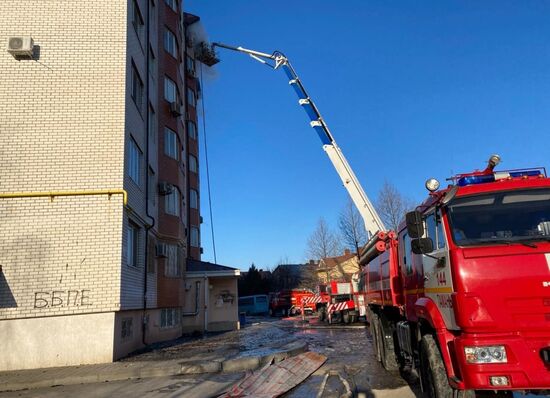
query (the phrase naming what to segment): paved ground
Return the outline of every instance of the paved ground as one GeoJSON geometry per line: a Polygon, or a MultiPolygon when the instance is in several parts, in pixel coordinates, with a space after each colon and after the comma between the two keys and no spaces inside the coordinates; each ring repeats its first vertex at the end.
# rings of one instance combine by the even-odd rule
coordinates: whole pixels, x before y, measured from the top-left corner
{"type": "Polygon", "coordinates": [[[322,398],[338,397],[347,392],[347,385],[360,396],[364,397],[405,398],[421,396],[418,384],[413,380],[410,384],[398,374],[391,374],[387,372],[373,359],[372,350],[372,342],[366,328],[361,324],[345,328],[337,326],[330,328],[320,325],[312,318],[309,324],[303,324],[298,321],[291,322],[285,321],[276,323],[294,334],[298,338],[307,342],[310,350],[320,353],[328,357],[327,362],[301,385],[284,396],[288,398],[315,397],[322,390],[322,398]],[[327,377],[326,386],[322,389],[322,382],[327,377]]]}
{"type": "MultiPolygon", "coordinates": [[[[205,360],[215,360],[214,352],[224,352],[228,355],[240,355],[244,352],[259,354],[269,353],[272,348],[290,342],[306,342],[311,350],[327,356],[326,363],[301,384],[284,395],[284,398],[307,398],[311,397],[328,398],[345,396],[349,392],[354,392],[353,396],[364,398],[407,398],[422,397],[417,378],[410,374],[388,373],[373,359],[371,339],[364,325],[358,324],[348,327],[335,326],[327,327],[323,324],[319,324],[312,318],[305,324],[298,318],[248,318],[249,326],[238,333],[223,334],[206,340],[196,340],[177,347],[157,347],[156,350],[126,359],[125,363],[164,360],[177,360],[183,356],[201,357],[205,360]]],[[[245,373],[240,372],[146,378],[120,381],[43,388],[12,392],[0,393],[0,398],[25,397],[113,397],[171,397],[202,398],[216,396],[244,377],[245,373]]],[[[514,397],[527,397],[515,393],[514,397]]]]}
{"type": "MultiPolygon", "coordinates": [[[[364,326],[360,324],[346,328],[336,326],[328,328],[322,324],[317,324],[312,317],[310,324],[303,324],[299,318],[248,318],[248,327],[238,333],[223,334],[204,340],[188,341],[184,344],[173,347],[164,347],[160,345],[154,350],[126,359],[124,363],[165,360],[173,361],[183,357],[200,358],[207,361],[212,360],[221,353],[228,356],[241,355],[256,355],[267,354],[275,348],[297,341],[307,343],[311,351],[315,351],[328,357],[327,362],[303,383],[284,396],[288,398],[315,397],[322,388],[322,398],[338,397],[349,391],[363,392],[365,397],[404,398],[415,397],[415,387],[411,388],[399,375],[391,375],[384,371],[377,363],[372,361],[371,342],[364,326]]],[[[0,398],[15,397],[104,397],[203,397],[216,396],[243,377],[243,372],[161,377],[54,387],[12,392],[0,393],[0,398]]]]}

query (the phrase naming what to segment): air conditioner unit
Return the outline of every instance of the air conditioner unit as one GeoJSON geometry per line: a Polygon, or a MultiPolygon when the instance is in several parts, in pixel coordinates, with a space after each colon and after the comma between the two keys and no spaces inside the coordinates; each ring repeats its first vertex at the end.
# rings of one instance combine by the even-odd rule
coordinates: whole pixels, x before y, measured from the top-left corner
{"type": "Polygon", "coordinates": [[[157,245],[156,243],[156,257],[160,257],[164,258],[168,257],[168,247],[166,244],[162,243],[158,243],[157,245]]]}
{"type": "Polygon", "coordinates": [[[33,39],[29,36],[12,36],[14,37],[9,37],[8,42],[7,51],[10,52],[14,56],[26,56],[31,57],[33,54],[33,50],[34,44],[33,39]]]}
{"type": "Polygon", "coordinates": [[[170,183],[164,182],[159,182],[158,186],[158,190],[160,195],[168,195],[172,193],[174,188],[170,183]]]}
{"type": "Polygon", "coordinates": [[[183,106],[176,102],[171,102],[170,105],[170,112],[175,116],[182,116],[184,113],[183,106]]]}

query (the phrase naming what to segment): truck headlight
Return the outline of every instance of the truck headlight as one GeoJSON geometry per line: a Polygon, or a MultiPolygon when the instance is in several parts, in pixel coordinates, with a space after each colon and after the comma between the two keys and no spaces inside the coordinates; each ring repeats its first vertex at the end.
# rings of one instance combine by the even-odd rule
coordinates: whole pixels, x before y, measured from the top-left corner
{"type": "Polygon", "coordinates": [[[477,347],[464,347],[464,350],[467,363],[475,364],[488,363],[507,363],[507,357],[506,350],[504,346],[481,346],[477,347]]]}

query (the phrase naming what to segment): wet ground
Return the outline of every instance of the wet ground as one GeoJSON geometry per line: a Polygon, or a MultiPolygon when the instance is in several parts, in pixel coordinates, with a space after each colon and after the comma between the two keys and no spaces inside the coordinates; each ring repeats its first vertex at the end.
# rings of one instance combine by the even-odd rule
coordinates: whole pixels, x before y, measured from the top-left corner
{"type": "Polygon", "coordinates": [[[353,396],[374,397],[410,397],[421,396],[419,385],[414,377],[410,377],[408,382],[398,373],[393,374],[386,372],[374,358],[372,351],[372,341],[364,324],[360,323],[350,326],[336,326],[329,327],[323,323],[318,323],[315,318],[311,317],[304,324],[300,318],[288,318],[276,321],[275,325],[289,331],[298,338],[307,342],[310,350],[327,356],[327,362],[304,382],[288,393],[283,396],[287,398],[315,397],[321,392],[319,396],[325,398],[342,396],[350,390],[358,393],[353,396]]]}
{"type": "MultiPolygon", "coordinates": [[[[307,342],[310,350],[326,356],[328,360],[301,384],[285,394],[283,398],[325,398],[353,396],[363,398],[409,398],[422,397],[418,380],[412,373],[388,373],[374,358],[371,338],[363,323],[347,326],[334,325],[330,326],[319,322],[313,317],[306,318],[305,322],[299,317],[288,318],[248,317],[244,329],[203,338],[196,337],[182,339],[175,344],[161,344],[125,360],[159,360],[199,356],[206,360],[223,352],[229,355],[245,356],[268,353],[287,343],[298,340],[307,342]]],[[[54,387],[0,394],[0,398],[11,397],[113,397],[156,397],[169,398],[173,397],[200,398],[217,396],[244,377],[245,373],[211,374],[161,377],[113,382],[54,387]]],[[[513,398],[527,398],[527,396],[515,393],[513,398]]]]}

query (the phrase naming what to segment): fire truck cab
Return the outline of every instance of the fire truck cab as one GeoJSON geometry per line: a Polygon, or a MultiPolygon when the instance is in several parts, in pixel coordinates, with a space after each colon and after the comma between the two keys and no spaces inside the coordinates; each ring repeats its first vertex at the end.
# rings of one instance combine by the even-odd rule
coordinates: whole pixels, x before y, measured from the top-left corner
{"type": "Polygon", "coordinates": [[[438,182],[428,179],[427,186],[431,196],[414,211],[408,213],[395,238],[385,240],[383,252],[368,259],[364,271],[369,320],[377,357],[387,369],[394,369],[403,364],[419,369],[423,389],[429,397],[452,397],[460,389],[464,396],[474,396],[474,390],[519,390],[540,392],[550,390],[550,181],[544,168],[525,169],[497,172],[493,170],[500,159],[493,155],[486,170],[454,176],[452,186],[438,191],[438,182]]]}

